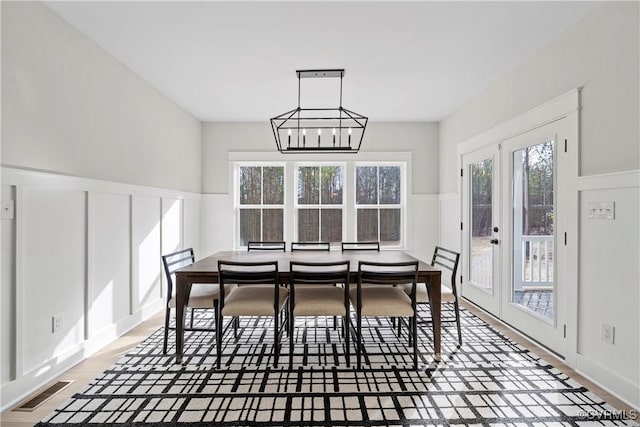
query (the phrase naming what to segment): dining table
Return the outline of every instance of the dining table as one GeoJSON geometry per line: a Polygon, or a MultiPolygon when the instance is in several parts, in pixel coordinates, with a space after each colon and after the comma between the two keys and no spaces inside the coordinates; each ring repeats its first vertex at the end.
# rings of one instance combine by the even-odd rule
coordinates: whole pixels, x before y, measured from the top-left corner
{"type": "Polygon", "coordinates": [[[418,261],[418,283],[425,283],[428,288],[432,310],[434,357],[436,361],[440,361],[441,343],[441,270],[422,260],[409,252],[397,250],[367,251],[362,250],[348,251],[333,250],[329,251],[243,251],[222,251],[201,259],[175,272],[176,301],[175,320],[176,341],[175,346],[175,364],[182,364],[183,356],[185,314],[189,295],[192,284],[218,283],[218,261],[237,261],[244,262],[277,261],[279,276],[281,283],[286,285],[289,281],[289,261],[312,262],[325,262],[350,261],[350,284],[356,284],[358,277],[358,261],[379,262],[395,262],[418,261]]]}

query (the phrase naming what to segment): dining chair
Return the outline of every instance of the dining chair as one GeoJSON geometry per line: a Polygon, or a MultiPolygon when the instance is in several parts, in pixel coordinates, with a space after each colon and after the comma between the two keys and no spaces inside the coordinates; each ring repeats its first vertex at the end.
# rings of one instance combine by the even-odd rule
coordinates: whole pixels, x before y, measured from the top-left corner
{"type": "Polygon", "coordinates": [[[281,251],[286,251],[286,242],[282,241],[249,241],[247,245],[247,251],[264,251],[268,250],[281,251]]]}
{"type": "Polygon", "coordinates": [[[342,252],[349,251],[380,251],[380,243],[377,241],[369,241],[365,242],[341,242],[342,252]]]}
{"type": "Polygon", "coordinates": [[[349,269],[350,263],[348,260],[335,262],[290,262],[289,299],[289,342],[290,346],[289,361],[290,369],[293,365],[294,345],[295,317],[318,317],[329,316],[333,317],[335,330],[335,319],[338,315],[343,319],[341,328],[345,343],[345,352],[346,364],[350,367],[349,324],[350,307],[349,292],[349,269]]]}
{"type": "Polygon", "coordinates": [[[239,262],[218,260],[219,285],[221,290],[227,285],[234,285],[238,287],[220,299],[217,332],[216,336],[217,354],[216,367],[220,368],[222,356],[222,339],[227,329],[223,329],[224,317],[230,316],[234,319],[226,326],[233,325],[237,336],[237,320],[243,316],[272,317],[273,323],[274,366],[277,367],[280,351],[280,342],[285,322],[281,322],[281,315],[288,299],[289,292],[287,288],[280,285],[277,261],[251,262],[239,262]]]}
{"type": "Polygon", "coordinates": [[[291,252],[298,251],[330,251],[330,242],[291,242],[291,252]]]}
{"type": "Polygon", "coordinates": [[[362,317],[376,317],[407,318],[409,327],[408,340],[413,352],[413,366],[417,371],[418,363],[416,313],[416,289],[418,270],[418,261],[386,263],[358,261],[358,279],[356,289],[350,289],[350,300],[356,311],[356,340],[357,369],[361,369],[362,337],[362,317]],[[412,288],[410,294],[406,293],[399,285],[408,285],[412,288]]]}
{"type": "MultiPolygon", "coordinates": [[[[456,278],[460,254],[454,251],[436,245],[432,259],[431,266],[442,268],[450,273],[448,287],[444,282],[441,286],[441,303],[453,303],[454,311],[454,315],[445,317],[441,319],[441,323],[456,323],[459,345],[462,345],[462,340],[460,316],[458,295],[457,293],[456,278]]],[[[424,283],[418,283],[416,290],[416,300],[417,304],[429,304],[430,312],[432,308],[430,304],[429,287],[424,283]]],[[[417,320],[420,323],[432,323],[432,319],[424,319],[422,318],[417,320]]],[[[410,288],[404,284],[403,288],[407,293],[410,292],[410,288]]]]}
{"type": "MultiPolygon", "coordinates": [[[[163,354],[166,354],[168,342],[168,331],[176,328],[170,326],[170,317],[171,309],[176,308],[176,300],[174,292],[174,275],[175,271],[194,263],[195,259],[193,247],[185,249],[161,256],[165,273],[167,286],[165,310],[165,324],[164,333],[163,354]]],[[[212,331],[216,328],[193,327],[194,314],[197,309],[213,309],[214,313],[214,326],[217,325],[218,305],[220,290],[219,284],[192,284],[186,307],[190,309],[190,326],[183,329],[186,331],[212,331]]],[[[232,285],[225,287],[226,294],[233,289],[232,285]]]]}

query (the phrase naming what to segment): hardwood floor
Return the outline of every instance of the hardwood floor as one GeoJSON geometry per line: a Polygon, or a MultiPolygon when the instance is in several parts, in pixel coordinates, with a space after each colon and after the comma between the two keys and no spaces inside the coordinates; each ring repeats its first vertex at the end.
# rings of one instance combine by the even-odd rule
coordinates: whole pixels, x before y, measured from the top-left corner
{"type": "MultiPolygon", "coordinates": [[[[129,350],[156,330],[163,325],[163,312],[160,312],[103,349],[57,378],[56,381],[70,380],[74,382],[45,402],[32,412],[25,412],[9,410],[0,414],[0,424],[4,427],[19,427],[32,426],[45,417],[88,383],[100,373],[109,367],[129,350]]],[[[495,329],[536,354],[542,356],[550,363],[582,384],[614,407],[629,412],[632,408],[577,373],[545,350],[486,313],[474,306],[463,301],[462,306],[488,323],[495,329]]],[[[42,388],[46,389],[48,385],[42,388]]]]}

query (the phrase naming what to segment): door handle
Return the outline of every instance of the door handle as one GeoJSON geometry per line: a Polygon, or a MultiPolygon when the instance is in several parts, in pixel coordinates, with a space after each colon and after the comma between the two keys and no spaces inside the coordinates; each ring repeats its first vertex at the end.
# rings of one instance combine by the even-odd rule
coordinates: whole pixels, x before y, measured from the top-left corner
{"type": "Polygon", "coordinates": [[[500,242],[499,241],[498,239],[491,239],[490,242],[491,244],[496,245],[500,242]]]}

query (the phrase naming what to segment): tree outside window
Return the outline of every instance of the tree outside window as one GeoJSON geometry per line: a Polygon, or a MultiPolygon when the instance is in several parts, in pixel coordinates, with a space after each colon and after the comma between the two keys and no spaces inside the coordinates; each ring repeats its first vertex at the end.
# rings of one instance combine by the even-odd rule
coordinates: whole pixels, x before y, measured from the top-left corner
{"type": "Polygon", "coordinates": [[[324,241],[332,243],[338,243],[342,241],[344,175],[342,166],[299,166],[297,170],[297,241],[313,242],[324,241]]]}

